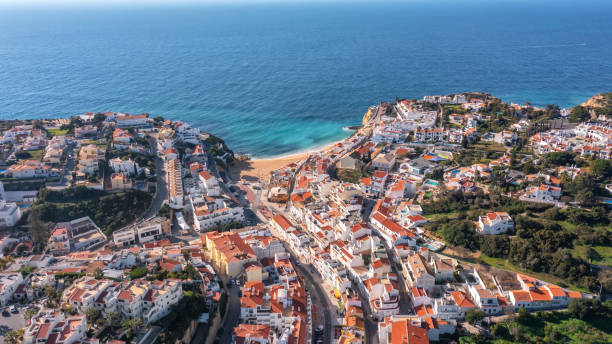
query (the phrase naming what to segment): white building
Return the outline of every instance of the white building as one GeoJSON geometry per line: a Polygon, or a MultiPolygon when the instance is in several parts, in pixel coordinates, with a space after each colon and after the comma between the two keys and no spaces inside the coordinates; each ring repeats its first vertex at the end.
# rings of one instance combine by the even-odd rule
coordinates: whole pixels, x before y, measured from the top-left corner
{"type": "Polygon", "coordinates": [[[371,137],[372,142],[376,143],[380,143],[384,142],[389,143],[398,143],[402,141],[403,134],[401,129],[395,127],[389,126],[382,127],[376,127],[373,132],[372,139],[371,137]]]}
{"type": "Polygon", "coordinates": [[[99,169],[99,160],[103,160],[103,152],[94,144],[89,144],[89,145],[81,147],[78,158],[77,170],[84,173],[89,174],[95,174],[99,169]]]}
{"type": "Polygon", "coordinates": [[[190,203],[194,221],[194,225],[197,230],[202,231],[216,227],[226,225],[233,222],[240,223],[244,222],[244,209],[233,202],[231,199],[219,197],[208,197],[192,197],[190,203]]]}
{"type": "Polygon", "coordinates": [[[5,202],[4,200],[0,200],[0,227],[11,227],[15,225],[21,218],[22,214],[21,210],[16,203],[12,202],[5,202]]]}
{"type": "Polygon", "coordinates": [[[405,274],[408,278],[410,283],[414,286],[423,288],[427,290],[431,290],[434,285],[436,280],[433,274],[429,270],[425,258],[419,254],[414,254],[407,258],[405,266],[406,271],[405,274]]]}
{"type": "Polygon", "coordinates": [[[561,188],[559,187],[545,184],[541,184],[540,187],[536,186],[528,188],[518,199],[526,201],[539,202],[554,203],[558,200],[561,195],[561,188]]]}
{"type": "Polygon", "coordinates": [[[221,190],[219,184],[216,177],[209,172],[204,170],[199,172],[198,180],[200,185],[205,192],[209,196],[220,196],[221,190]]]}
{"type": "Polygon", "coordinates": [[[65,254],[73,250],[77,251],[84,250],[88,250],[102,243],[107,239],[98,226],[88,217],[84,217],[67,222],[57,223],[49,239],[50,251],[54,254],[65,254]]]}
{"type": "Polygon", "coordinates": [[[477,227],[478,231],[482,234],[488,235],[489,234],[501,234],[513,230],[514,226],[514,223],[511,217],[505,212],[494,212],[490,213],[487,213],[486,216],[479,216],[479,219],[477,227]]]}
{"type": "Polygon", "coordinates": [[[10,166],[4,173],[18,179],[41,178],[52,176],[58,173],[55,171],[48,165],[36,160],[23,160],[18,163],[10,166]]]}
{"type": "Polygon", "coordinates": [[[134,127],[135,128],[145,128],[151,126],[151,121],[146,114],[135,115],[121,114],[116,115],[116,123],[117,127],[122,128],[134,127]]]}
{"type": "Polygon", "coordinates": [[[13,295],[23,280],[21,273],[17,272],[10,272],[6,273],[0,273],[0,305],[6,306],[11,299],[12,299],[13,295]]]}
{"type": "Polygon", "coordinates": [[[170,159],[165,161],[166,180],[168,191],[168,205],[173,208],[178,209],[182,209],[184,205],[184,199],[182,179],[182,168],[179,159],[170,159]]]}
{"type": "Polygon", "coordinates": [[[109,160],[109,165],[115,173],[123,173],[128,175],[133,176],[138,173],[139,167],[138,169],[138,164],[131,160],[132,159],[123,160],[119,158],[114,158],[109,160]]]}
{"type": "Polygon", "coordinates": [[[113,233],[113,237],[114,243],[118,246],[129,246],[138,243],[142,244],[148,242],[160,239],[169,229],[170,224],[168,219],[161,217],[156,217],[122,229],[113,233]]]}
{"type": "Polygon", "coordinates": [[[23,344],[51,343],[66,344],[81,343],[87,339],[87,325],[86,316],[82,314],[67,317],[61,312],[56,310],[48,309],[40,312],[32,318],[32,322],[26,329],[24,333],[23,344]]]}

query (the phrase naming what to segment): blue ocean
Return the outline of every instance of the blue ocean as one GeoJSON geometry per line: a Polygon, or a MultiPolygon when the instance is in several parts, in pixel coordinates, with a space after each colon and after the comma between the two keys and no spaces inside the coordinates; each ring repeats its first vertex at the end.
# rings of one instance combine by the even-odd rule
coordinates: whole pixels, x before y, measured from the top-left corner
{"type": "Polygon", "coordinates": [[[612,91],[612,1],[426,1],[298,4],[294,3],[231,5],[49,6],[44,7],[0,5],[0,119],[68,116],[93,111],[143,112],[183,120],[225,139],[232,149],[259,157],[269,157],[312,148],[349,135],[341,127],[359,124],[365,110],[380,101],[473,90],[488,92],[509,101],[542,105],[553,103],[570,108],[598,92],[612,91]]]}

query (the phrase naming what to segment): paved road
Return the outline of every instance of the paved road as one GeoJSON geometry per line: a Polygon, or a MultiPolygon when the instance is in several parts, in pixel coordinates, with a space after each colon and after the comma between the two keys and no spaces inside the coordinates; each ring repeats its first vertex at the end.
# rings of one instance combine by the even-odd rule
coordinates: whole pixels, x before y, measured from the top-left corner
{"type": "Polygon", "coordinates": [[[232,332],[234,327],[237,326],[240,316],[240,312],[241,308],[239,292],[240,288],[236,286],[228,287],[228,280],[224,277],[224,287],[228,295],[228,304],[224,320],[221,326],[223,330],[220,336],[219,343],[232,343],[232,332]]]}
{"type": "Polygon", "coordinates": [[[302,276],[305,286],[309,291],[313,305],[316,306],[316,320],[315,317],[315,310],[313,306],[313,330],[320,325],[324,325],[323,340],[324,344],[330,344],[332,336],[332,322],[331,307],[326,292],[322,286],[323,282],[317,273],[312,273],[310,269],[313,267],[309,264],[295,264],[299,261],[293,251],[285,244],[284,244],[286,251],[290,253],[293,263],[296,268],[298,273],[302,276]]]}
{"type": "Polygon", "coordinates": [[[370,344],[374,344],[378,343],[378,322],[370,316],[372,313],[367,299],[361,289],[357,286],[355,282],[352,282],[352,289],[356,291],[360,299],[362,304],[362,308],[364,316],[364,323],[366,335],[366,343],[370,344]]]}
{"type": "Polygon", "coordinates": [[[151,140],[151,151],[155,158],[155,170],[157,182],[156,183],[156,191],[154,197],[150,206],[142,217],[145,219],[155,216],[158,213],[162,206],[164,201],[168,200],[168,192],[165,177],[164,165],[162,160],[157,154],[157,145],[155,140],[151,140]]]}
{"type": "MultiPolygon", "coordinates": [[[[312,265],[303,263],[296,264],[298,255],[295,254],[287,244],[283,242],[285,249],[290,255],[293,263],[298,273],[302,278],[311,298],[313,309],[312,327],[313,331],[318,325],[324,325],[323,344],[331,344],[333,327],[332,326],[332,318],[330,302],[322,285],[324,283],[318,273],[311,271],[312,265]]],[[[267,202],[263,197],[260,201],[260,208],[271,213],[268,207],[274,204],[267,202]]],[[[253,197],[252,190],[244,185],[240,185],[241,189],[247,189],[247,194],[245,198],[240,200],[244,202],[249,200],[249,196],[253,197]]],[[[263,222],[266,222],[266,219],[259,216],[256,209],[251,208],[257,217],[263,222]]],[[[248,206],[252,207],[254,205],[249,202],[248,206]]],[[[283,213],[287,216],[282,210],[278,209],[279,212],[283,213]]]]}
{"type": "Polygon", "coordinates": [[[67,178],[67,175],[71,175],[72,171],[74,170],[75,164],[75,156],[77,153],[76,144],[72,143],[67,146],[66,150],[68,153],[64,166],[60,175],[60,181],[53,183],[47,183],[46,186],[51,188],[58,189],[66,189],[69,185],[67,178]]]}

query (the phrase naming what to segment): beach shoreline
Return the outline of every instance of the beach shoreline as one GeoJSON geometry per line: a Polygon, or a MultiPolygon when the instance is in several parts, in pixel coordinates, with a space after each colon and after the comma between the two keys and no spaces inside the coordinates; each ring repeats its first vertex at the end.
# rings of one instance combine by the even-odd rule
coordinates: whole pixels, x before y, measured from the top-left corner
{"type": "Polygon", "coordinates": [[[243,181],[255,182],[257,181],[266,182],[271,172],[279,169],[292,163],[295,163],[306,159],[309,155],[317,152],[326,151],[330,149],[338,143],[343,141],[347,138],[342,139],[321,145],[302,151],[266,158],[254,158],[244,161],[234,161],[228,171],[230,177],[234,182],[243,181]]]}
{"type": "Polygon", "coordinates": [[[252,157],[250,160],[254,161],[267,160],[283,159],[287,158],[291,158],[295,156],[301,156],[305,154],[310,154],[318,152],[327,150],[338,143],[343,141],[350,136],[347,135],[346,137],[326,143],[294,152],[283,153],[279,155],[270,156],[266,157],[252,157]]]}

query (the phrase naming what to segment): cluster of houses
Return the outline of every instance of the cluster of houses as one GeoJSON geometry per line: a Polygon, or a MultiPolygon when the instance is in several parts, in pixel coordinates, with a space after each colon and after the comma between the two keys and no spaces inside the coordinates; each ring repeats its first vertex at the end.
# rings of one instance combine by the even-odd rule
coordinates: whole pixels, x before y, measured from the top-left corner
{"type": "Polygon", "coordinates": [[[209,158],[203,147],[204,143],[199,129],[191,127],[187,124],[179,121],[174,122],[166,121],[158,134],[157,141],[158,151],[164,162],[168,192],[168,206],[178,210],[186,210],[191,216],[195,229],[203,232],[211,229],[244,221],[244,210],[240,205],[238,201],[230,192],[226,192],[215,171],[208,168],[209,158]],[[188,147],[183,154],[178,154],[177,145],[188,147]]]}
{"type": "MultiPolygon", "coordinates": [[[[208,305],[219,303],[223,290],[218,273],[240,287],[240,317],[232,332],[233,343],[306,343],[313,337],[313,306],[302,277],[286,248],[321,277],[323,290],[339,313],[331,312],[334,343],[366,343],[372,335],[381,343],[427,343],[451,336],[470,310],[481,310],[488,316],[507,314],[522,308],[530,310],[560,309],[584,295],[524,275],[506,272],[493,275],[439,253],[444,244],[429,237],[423,227],[429,222],[419,203],[444,190],[475,191],[482,189],[497,170],[511,167],[511,157],[505,154],[487,162],[451,168],[451,162],[462,142],[476,138],[478,121],[486,120],[477,112],[485,105],[482,99],[461,94],[450,96],[427,96],[421,101],[401,100],[395,104],[383,103],[369,111],[372,116],[356,134],[320,152],[271,173],[264,202],[279,203],[263,212],[269,223],[232,230],[245,222],[244,207],[218,176],[216,164],[229,161],[230,154],[220,142],[181,121],[156,122],[144,114],[104,113],[103,124],[93,124],[100,114],[86,113],[70,135],[52,135],[24,124],[4,131],[0,144],[10,150],[29,152],[45,149],[38,159],[17,159],[3,174],[18,179],[59,176],[70,149],[75,153],[75,184],[110,190],[134,189],[137,178],[152,172],[125,156],[156,151],[163,163],[168,205],[174,209],[180,229],[190,229],[186,217],[201,237],[188,242],[170,242],[172,220],[160,216],[145,219],[113,232],[112,242],[89,217],[55,224],[50,233],[47,254],[31,255],[32,242],[7,237],[0,239],[0,249],[17,257],[6,272],[0,273],[0,306],[18,300],[40,301],[46,285],[61,291],[61,306],[71,306],[75,314],[69,315],[42,306],[24,331],[24,343],[83,343],[90,325],[85,315],[91,307],[103,314],[115,312],[123,319],[140,319],[146,327],[168,315],[183,295],[183,288],[198,283],[208,305]],[[449,127],[439,127],[439,115],[432,103],[462,107],[466,113],[449,115],[449,127]],[[148,275],[163,271],[184,279],[129,277],[135,267],[145,268],[148,275]],[[195,280],[185,278],[186,268],[194,266],[200,276],[195,280]],[[348,170],[357,178],[339,181],[337,177],[348,170]],[[144,137],[154,140],[155,148],[145,144],[144,137]],[[122,153],[105,161],[109,151],[122,153]],[[374,334],[365,332],[373,324],[378,329],[374,334]],[[107,166],[112,174],[103,176],[107,166]]],[[[530,138],[534,152],[571,151],[608,159],[612,143],[610,126],[590,122],[571,129],[542,132],[530,138]]],[[[529,174],[508,170],[506,181],[523,188],[512,196],[527,201],[557,204],[561,195],[560,175],[566,174],[573,178],[586,172],[571,165],[547,173],[529,174]]],[[[476,231],[483,235],[503,235],[514,230],[514,221],[507,212],[484,212],[475,222],[476,231]]],[[[0,226],[12,227],[22,216],[16,202],[8,202],[0,183],[0,226]]],[[[507,146],[516,143],[518,133],[531,125],[523,119],[507,131],[490,135],[490,140],[507,146]]]]}
{"type": "Polygon", "coordinates": [[[150,172],[146,166],[140,167],[130,159],[117,157],[112,155],[107,157],[107,151],[151,155],[146,141],[136,139],[156,130],[153,126],[153,120],[146,114],[136,115],[108,112],[96,114],[90,113],[78,116],[80,122],[70,122],[64,119],[46,120],[35,130],[33,124],[18,125],[6,130],[2,137],[2,152],[6,151],[9,155],[5,161],[9,165],[2,171],[3,176],[19,180],[45,180],[49,182],[64,178],[76,185],[80,185],[99,190],[125,190],[137,187],[134,178],[143,174],[149,176],[150,172]],[[111,166],[111,174],[106,176],[104,171],[105,161],[111,166]],[[94,122],[99,115],[103,115],[103,122],[94,122]]]}
{"type": "MultiPolygon", "coordinates": [[[[311,264],[324,281],[324,286],[342,307],[343,313],[333,321],[338,330],[333,338],[342,344],[366,342],[365,323],[372,320],[378,323],[378,340],[382,343],[427,343],[455,333],[457,321],[463,321],[469,310],[481,310],[488,316],[512,313],[523,307],[529,310],[564,308],[572,298],[582,298],[581,294],[522,275],[509,273],[511,282],[481,277],[481,273],[471,266],[461,266],[456,260],[437,253],[443,244],[425,236],[423,228],[428,222],[418,202],[444,189],[470,192],[485,187],[482,183],[491,178],[494,170],[510,168],[511,156],[503,155],[485,164],[478,163],[465,167],[445,168],[453,155],[453,147],[445,149],[426,147],[424,153],[416,153],[414,146],[403,142],[410,131],[414,137],[414,143],[447,141],[459,143],[463,140],[449,138],[454,131],[463,138],[476,131],[476,125],[482,118],[476,113],[450,116],[451,123],[462,128],[450,130],[436,127],[436,115],[423,110],[418,102],[403,100],[392,106],[381,106],[370,111],[374,116],[364,126],[371,129],[371,135],[363,137],[359,133],[327,150],[311,154],[307,160],[273,172],[268,200],[287,204],[285,210],[269,215],[270,230],[304,261],[311,264]],[[363,175],[357,183],[337,181],[335,171],[352,170],[363,175]],[[438,169],[444,169],[443,180],[428,179],[427,175],[438,169]],[[531,278],[531,286],[520,284],[531,278]],[[366,207],[366,202],[373,202],[373,207],[366,207]]],[[[554,175],[521,175],[520,183],[528,186],[519,195],[536,201],[555,200],[560,197],[559,179],[554,175]],[[530,197],[534,186],[538,191],[530,197]]],[[[477,232],[483,235],[502,235],[514,231],[514,221],[508,213],[500,211],[481,214],[475,224],[477,232]]],[[[483,103],[477,99],[470,100],[456,97],[429,97],[424,101],[445,104],[470,104],[465,108],[477,111],[483,103]]],[[[493,137],[493,141],[507,145],[515,144],[516,133],[503,131],[493,137]]],[[[577,173],[574,168],[567,168],[563,173],[577,173]]],[[[529,126],[528,120],[520,126],[529,126]]]]}
{"type": "MultiPolygon", "coordinates": [[[[86,332],[94,324],[89,324],[85,315],[89,309],[97,309],[101,317],[113,311],[120,319],[138,319],[142,321],[144,332],[154,323],[169,314],[183,296],[183,286],[199,284],[208,305],[218,304],[222,292],[216,272],[206,257],[200,239],[190,243],[172,243],[167,239],[162,239],[168,232],[169,220],[158,217],[122,230],[115,234],[116,248],[112,250],[91,246],[80,246],[84,240],[80,238],[90,236],[98,230],[88,218],[57,224],[50,240],[52,254],[15,256],[14,261],[5,272],[0,273],[0,306],[5,306],[15,301],[40,303],[38,311],[25,328],[24,343],[75,343],[88,341],[86,332]],[[196,280],[171,278],[161,280],[137,278],[130,278],[129,272],[136,267],[144,267],[148,272],[155,271],[182,272],[189,263],[197,269],[200,277],[196,280]],[[58,307],[71,307],[71,315],[49,307],[44,301],[46,286],[58,290],[61,294],[58,307]],[[75,276],[77,280],[69,281],[67,276],[75,276]],[[29,274],[21,274],[27,266],[29,274]],[[127,232],[131,232],[132,238],[126,238],[127,232]]],[[[0,245],[7,247],[17,244],[3,237],[0,245]]],[[[247,237],[247,241],[257,248],[254,238],[247,237]]],[[[260,243],[259,248],[265,249],[260,243]]]]}
{"type": "Polygon", "coordinates": [[[590,156],[601,159],[612,159],[612,128],[609,123],[605,122],[601,123],[588,123],[580,123],[574,129],[553,129],[548,131],[537,133],[530,138],[530,143],[532,148],[535,153],[542,154],[553,152],[573,152],[578,153],[582,156],[590,156]]]}
{"type": "Polygon", "coordinates": [[[88,217],[84,217],[67,222],[57,223],[51,233],[49,240],[49,251],[55,255],[64,255],[76,251],[90,250],[105,243],[107,238],[98,226],[88,217]]]}

